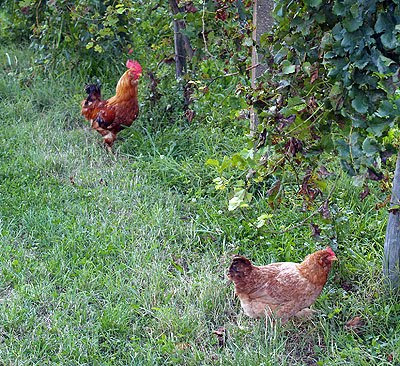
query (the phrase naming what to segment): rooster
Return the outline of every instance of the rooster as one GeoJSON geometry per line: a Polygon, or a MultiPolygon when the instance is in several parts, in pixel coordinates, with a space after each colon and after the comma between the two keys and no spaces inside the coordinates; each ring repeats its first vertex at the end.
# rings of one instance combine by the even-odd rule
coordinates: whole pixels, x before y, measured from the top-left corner
{"type": "Polygon", "coordinates": [[[126,67],[128,68],[117,83],[115,96],[107,100],[102,100],[100,83],[85,86],[85,92],[89,95],[86,99],[82,101],[81,106],[82,106],[81,113],[87,120],[91,122],[91,127],[100,133],[103,137],[106,148],[110,151],[113,144],[116,139],[117,133],[121,131],[124,126],[130,126],[137,117],[139,112],[138,95],[138,82],[142,72],[142,67],[137,61],[127,60],[126,67]]]}
{"type": "Polygon", "coordinates": [[[307,256],[302,263],[283,262],[270,264],[265,266],[254,266],[247,258],[240,256],[235,256],[228,272],[228,278],[234,282],[235,290],[245,314],[255,319],[266,315],[273,315],[281,319],[282,323],[286,323],[288,319],[296,315],[307,315],[311,310],[306,308],[312,305],[321,292],[326,282],[333,263],[338,258],[330,247],[320,250],[307,256]]]}

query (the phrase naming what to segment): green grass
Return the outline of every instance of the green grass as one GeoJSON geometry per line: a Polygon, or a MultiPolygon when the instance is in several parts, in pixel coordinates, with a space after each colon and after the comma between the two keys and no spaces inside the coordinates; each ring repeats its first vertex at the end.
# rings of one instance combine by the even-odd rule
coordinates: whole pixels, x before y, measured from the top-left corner
{"type": "Polygon", "coordinates": [[[227,213],[227,192],[215,192],[213,185],[214,172],[204,164],[207,158],[219,158],[240,148],[244,130],[209,126],[205,123],[187,125],[169,116],[169,123],[162,124],[151,111],[145,111],[133,126],[121,134],[115,146],[116,156],[106,154],[99,137],[78,114],[83,81],[72,75],[33,77],[24,68],[24,52],[9,51],[21,64],[8,65],[4,50],[0,54],[1,147],[0,154],[0,365],[382,365],[392,365],[400,363],[400,305],[396,298],[387,293],[382,285],[381,268],[384,235],[387,212],[373,208],[376,202],[383,199],[379,189],[361,203],[347,176],[339,175],[338,186],[332,198],[333,222],[318,221],[322,229],[321,242],[312,237],[307,224],[294,230],[279,234],[284,228],[301,221],[308,214],[300,211],[301,203],[294,198],[273,211],[261,197],[254,203],[255,211],[227,213]],[[340,260],[315,307],[318,313],[314,319],[302,324],[290,323],[285,328],[267,326],[263,321],[251,320],[242,314],[232,286],[226,283],[225,272],[233,253],[246,254],[259,265],[276,260],[299,261],[308,253],[326,244],[334,245],[340,260]],[[255,230],[250,224],[262,213],[274,214],[267,231],[255,230]],[[365,325],[359,334],[344,329],[345,322],[357,315],[364,319],[365,325]],[[219,347],[217,338],[212,332],[220,327],[227,329],[227,338],[223,347],[219,347]]]}

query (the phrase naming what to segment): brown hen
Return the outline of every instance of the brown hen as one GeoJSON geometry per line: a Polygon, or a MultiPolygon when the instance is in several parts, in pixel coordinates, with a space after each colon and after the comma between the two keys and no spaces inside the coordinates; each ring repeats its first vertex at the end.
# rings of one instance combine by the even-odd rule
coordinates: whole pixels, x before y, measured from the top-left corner
{"type": "Polygon", "coordinates": [[[283,324],[291,317],[306,313],[309,306],[313,304],[321,292],[327,280],[333,261],[337,260],[335,253],[329,247],[306,256],[302,263],[283,262],[270,264],[265,266],[254,266],[247,258],[240,256],[235,256],[228,272],[228,278],[234,282],[236,294],[239,298],[245,314],[256,319],[266,315],[280,317],[283,324]]]}

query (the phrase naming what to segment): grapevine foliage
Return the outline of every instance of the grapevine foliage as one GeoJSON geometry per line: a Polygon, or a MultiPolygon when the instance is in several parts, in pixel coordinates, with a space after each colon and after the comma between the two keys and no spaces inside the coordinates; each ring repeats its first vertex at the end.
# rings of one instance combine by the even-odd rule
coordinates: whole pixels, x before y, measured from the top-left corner
{"type": "Polygon", "coordinates": [[[329,194],[325,180],[330,174],[322,164],[321,157],[328,159],[327,153],[338,155],[343,168],[353,177],[356,184],[367,184],[367,179],[380,180],[387,177],[386,167],[399,144],[398,124],[400,113],[399,69],[400,63],[400,1],[369,0],[358,2],[347,0],[304,0],[299,3],[291,0],[280,0],[276,5],[274,12],[276,23],[273,33],[262,35],[259,50],[268,66],[268,70],[260,79],[255,91],[248,90],[249,103],[253,105],[258,113],[259,121],[256,148],[251,145],[226,161],[224,166],[214,163],[220,176],[216,181],[218,188],[227,185],[230,167],[239,168],[247,172],[245,180],[238,183],[231,201],[230,209],[247,206],[252,197],[249,193],[259,191],[260,184],[272,204],[281,196],[285,185],[292,189],[293,181],[297,182],[297,191],[308,204],[329,194]]]}

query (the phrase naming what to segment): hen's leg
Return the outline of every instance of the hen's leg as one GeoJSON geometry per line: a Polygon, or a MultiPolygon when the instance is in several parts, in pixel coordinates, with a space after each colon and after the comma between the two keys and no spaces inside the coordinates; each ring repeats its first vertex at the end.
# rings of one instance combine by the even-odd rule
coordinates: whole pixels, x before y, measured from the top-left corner
{"type": "Polygon", "coordinates": [[[295,317],[298,318],[306,320],[310,319],[318,312],[314,310],[309,308],[304,308],[295,314],[295,317]]]}
{"type": "Polygon", "coordinates": [[[277,309],[275,314],[280,318],[281,318],[281,324],[285,324],[289,319],[290,318],[294,316],[302,310],[302,306],[299,306],[298,302],[296,301],[292,301],[283,305],[278,308],[277,309]]]}

